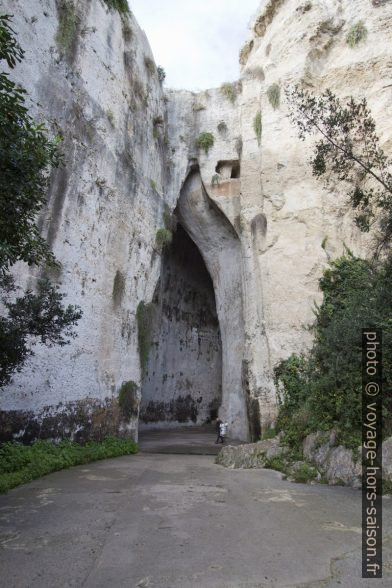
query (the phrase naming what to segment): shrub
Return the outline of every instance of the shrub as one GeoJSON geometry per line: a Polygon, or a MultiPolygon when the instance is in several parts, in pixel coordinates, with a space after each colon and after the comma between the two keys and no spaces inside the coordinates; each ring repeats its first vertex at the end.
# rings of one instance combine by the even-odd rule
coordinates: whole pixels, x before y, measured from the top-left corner
{"type": "Polygon", "coordinates": [[[212,133],[208,132],[202,132],[196,140],[196,145],[199,149],[203,149],[207,154],[209,150],[214,144],[214,136],[212,133]]]}
{"type": "Polygon", "coordinates": [[[352,48],[359,44],[361,41],[366,39],[367,35],[367,29],[363,22],[364,21],[360,21],[352,26],[347,35],[346,40],[347,44],[352,48]]]}
{"type": "Polygon", "coordinates": [[[166,73],[163,67],[162,66],[158,66],[157,69],[157,73],[159,82],[162,84],[166,78],[166,73]]]}
{"type": "Polygon", "coordinates": [[[306,483],[313,480],[317,477],[317,472],[316,468],[307,463],[303,463],[300,467],[292,472],[292,477],[294,482],[299,483],[306,483]]]}
{"type": "Polygon", "coordinates": [[[235,83],[225,83],[220,87],[221,92],[225,97],[225,98],[233,104],[236,100],[237,96],[237,88],[235,83]]]}
{"type": "Polygon", "coordinates": [[[280,107],[280,88],[278,84],[273,84],[268,88],[267,92],[267,96],[271,105],[272,106],[274,110],[280,107]]]}
{"type": "Polygon", "coordinates": [[[121,439],[109,437],[100,442],[88,442],[84,446],[70,441],[63,441],[59,444],[55,444],[48,441],[37,441],[30,446],[25,446],[19,443],[13,442],[6,443],[0,446],[0,494],[18,485],[29,482],[46,474],[73,466],[87,463],[98,460],[138,453],[138,445],[130,439],[121,439]]]}
{"type": "Polygon", "coordinates": [[[130,12],[129,6],[127,0],[104,0],[106,4],[110,10],[116,10],[121,14],[129,14],[130,12]]]}
{"type": "Polygon", "coordinates": [[[138,328],[138,349],[142,374],[145,374],[148,363],[149,353],[151,342],[152,316],[152,304],[147,304],[143,301],[141,301],[137,308],[136,316],[138,328]]]}
{"type": "Polygon", "coordinates": [[[261,143],[262,127],[262,116],[261,111],[257,111],[259,112],[255,115],[253,126],[257,139],[259,147],[261,143]]]}
{"type": "Polygon", "coordinates": [[[138,388],[137,384],[133,381],[129,381],[123,383],[120,389],[119,394],[118,401],[119,405],[122,415],[126,420],[130,420],[132,416],[137,416],[139,408],[139,401],[137,392],[138,388]]]}
{"type": "Polygon", "coordinates": [[[305,435],[313,431],[337,428],[339,441],[351,448],[356,447],[361,438],[362,402],[361,368],[362,348],[362,329],[370,325],[383,330],[383,384],[385,392],[383,396],[383,428],[385,435],[391,434],[391,420],[392,404],[390,391],[392,387],[392,324],[389,318],[392,314],[392,290],[390,286],[390,276],[392,272],[392,256],[378,263],[360,259],[348,252],[330,264],[319,281],[324,297],[321,306],[316,308],[316,321],[312,328],[315,337],[313,347],[307,356],[293,355],[275,368],[275,375],[280,401],[280,409],[276,427],[284,431],[284,439],[290,446],[298,446],[305,435]]]}
{"type": "MultiPolygon", "coordinates": [[[[150,179],[150,184],[151,188],[155,191],[157,191],[157,184],[155,180],[154,179],[150,179]]],[[[155,139],[155,136],[154,137],[155,139]]]]}
{"type": "Polygon", "coordinates": [[[162,228],[157,231],[156,236],[156,246],[158,250],[160,253],[167,247],[171,244],[173,238],[172,231],[166,228],[162,228]]]}

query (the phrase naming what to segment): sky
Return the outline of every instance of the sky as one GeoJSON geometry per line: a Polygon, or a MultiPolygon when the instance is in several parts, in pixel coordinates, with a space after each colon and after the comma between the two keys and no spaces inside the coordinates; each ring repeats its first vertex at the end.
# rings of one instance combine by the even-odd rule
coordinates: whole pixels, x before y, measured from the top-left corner
{"type": "Polygon", "coordinates": [[[200,90],[216,87],[227,81],[233,81],[239,78],[239,51],[242,45],[249,37],[249,23],[260,4],[260,0],[199,0],[193,3],[186,0],[129,0],[129,5],[139,24],[146,33],[152,49],[156,63],[166,70],[166,86],[177,89],[200,90]]]}

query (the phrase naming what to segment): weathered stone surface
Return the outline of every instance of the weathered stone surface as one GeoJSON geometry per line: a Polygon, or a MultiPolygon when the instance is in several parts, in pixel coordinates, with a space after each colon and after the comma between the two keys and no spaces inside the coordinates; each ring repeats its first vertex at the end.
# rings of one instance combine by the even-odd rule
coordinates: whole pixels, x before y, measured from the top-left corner
{"type": "Polygon", "coordinates": [[[266,460],[286,453],[287,449],[280,446],[278,438],[261,441],[256,443],[244,444],[236,446],[229,445],[222,448],[216,459],[216,463],[225,467],[236,469],[260,468],[264,466],[266,460]]]}
{"type": "MultiPolygon", "coordinates": [[[[389,153],[392,147],[390,85],[392,3],[363,1],[271,0],[261,5],[248,43],[241,55],[241,84],[236,84],[234,103],[219,88],[199,93],[163,90],[151,65],[153,57],[146,38],[133,16],[121,17],[101,0],[69,1],[74,7],[75,22],[69,42],[61,42],[64,4],[53,0],[3,0],[2,9],[14,15],[13,25],[27,57],[11,74],[29,91],[33,115],[45,121],[53,133],[62,133],[66,166],[54,173],[47,208],[39,222],[63,268],[56,280],[70,303],[79,304],[85,313],[78,327],[78,337],[67,348],[37,348],[36,356],[1,394],[1,410],[39,415],[49,405],[54,413],[59,405],[91,398],[100,403],[116,398],[122,382],[132,380],[143,390],[138,344],[136,310],[140,302],[151,303],[161,274],[162,258],[156,248],[156,232],[164,226],[164,213],[178,208],[180,222],[200,250],[213,284],[222,345],[222,403],[218,413],[229,423],[229,434],[242,440],[256,439],[274,422],[277,410],[271,367],[293,352],[305,351],[311,343],[311,333],[303,327],[313,322],[313,304],[322,298],[317,283],[328,260],[342,253],[346,244],[355,254],[367,256],[370,240],[355,228],[351,208],[345,199],[347,185],[337,183],[328,189],[313,176],[308,161],[312,142],[300,142],[288,118],[285,90],[297,82],[319,93],[328,87],[340,97],[366,97],[375,119],[382,148],[389,153]],[[366,23],[368,38],[353,49],[346,44],[347,32],[360,19],[366,23]],[[214,144],[207,152],[196,147],[196,138],[205,131],[214,134],[214,144]],[[267,92],[274,83],[280,87],[280,103],[272,107],[267,92]]],[[[20,266],[23,285],[34,286],[38,273],[20,266]]],[[[171,407],[154,382],[154,407],[171,407]]],[[[149,374],[168,373],[159,353],[156,364],[149,366],[149,374]]],[[[342,471],[348,458],[340,453],[336,457],[342,471]]],[[[200,372],[202,383],[208,388],[207,369],[200,372]]],[[[137,415],[128,426],[137,431],[137,415]]],[[[322,462],[328,452],[318,448],[322,462]]]]}

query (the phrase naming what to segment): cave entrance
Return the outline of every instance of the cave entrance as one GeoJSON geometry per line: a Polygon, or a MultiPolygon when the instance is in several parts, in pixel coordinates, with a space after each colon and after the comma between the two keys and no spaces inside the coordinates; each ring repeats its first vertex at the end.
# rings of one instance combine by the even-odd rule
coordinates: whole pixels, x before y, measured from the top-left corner
{"type": "Polygon", "coordinates": [[[162,255],[161,274],[150,309],[150,350],[142,384],[142,393],[139,424],[141,430],[153,428],[164,428],[180,426],[194,426],[212,422],[217,417],[222,398],[222,345],[213,284],[200,251],[181,224],[178,223],[171,245],[165,249],[162,255]]]}

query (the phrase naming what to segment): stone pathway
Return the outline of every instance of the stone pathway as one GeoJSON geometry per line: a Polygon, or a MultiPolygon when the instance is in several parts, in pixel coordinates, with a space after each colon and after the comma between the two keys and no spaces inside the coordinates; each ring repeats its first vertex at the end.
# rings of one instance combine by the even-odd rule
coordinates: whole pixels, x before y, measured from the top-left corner
{"type": "Polygon", "coordinates": [[[362,581],[360,558],[361,494],[349,488],[294,484],[281,479],[280,473],[268,470],[231,470],[215,465],[213,456],[199,455],[143,453],[137,455],[100,462],[56,473],[0,496],[0,585],[9,588],[83,587],[94,588],[182,588],[375,587],[392,586],[392,499],[384,499],[384,580],[362,581]]]}

